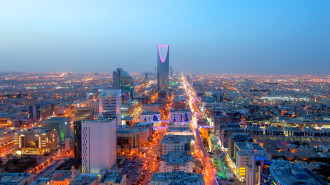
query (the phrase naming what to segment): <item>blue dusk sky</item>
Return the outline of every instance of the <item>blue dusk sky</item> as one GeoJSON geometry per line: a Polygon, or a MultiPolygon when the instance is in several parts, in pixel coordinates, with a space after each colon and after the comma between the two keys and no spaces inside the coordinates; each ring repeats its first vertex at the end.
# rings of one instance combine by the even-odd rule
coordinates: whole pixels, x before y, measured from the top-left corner
{"type": "Polygon", "coordinates": [[[170,44],[169,55],[170,65],[179,72],[196,73],[300,74],[322,74],[329,75],[330,71],[330,0],[225,0],[206,1],[192,0],[138,0],[134,1],[88,0],[2,0],[0,4],[0,71],[63,71],[86,72],[110,72],[119,66],[130,72],[154,71],[157,59],[157,44],[170,44]]]}

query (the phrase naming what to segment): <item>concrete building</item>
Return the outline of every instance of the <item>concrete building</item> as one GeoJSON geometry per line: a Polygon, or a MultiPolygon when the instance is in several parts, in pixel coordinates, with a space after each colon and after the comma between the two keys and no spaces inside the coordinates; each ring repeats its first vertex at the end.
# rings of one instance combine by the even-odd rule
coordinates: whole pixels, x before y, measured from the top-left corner
{"type": "Polygon", "coordinates": [[[42,120],[42,126],[50,130],[54,130],[58,135],[60,144],[65,142],[65,138],[70,137],[70,126],[71,126],[70,122],[70,118],[68,117],[51,117],[50,119],[42,120]]]}
{"type": "Polygon", "coordinates": [[[88,107],[75,107],[74,110],[74,120],[76,121],[93,120],[94,118],[94,112],[92,108],[88,107]]]}
{"type": "Polygon", "coordinates": [[[284,127],[284,135],[287,136],[304,136],[304,132],[299,129],[295,127],[284,127]]]}
{"type": "Polygon", "coordinates": [[[160,116],[159,112],[145,112],[141,114],[140,115],[140,121],[145,122],[151,122],[158,121],[160,120],[160,116]]]}
{"type": "Polygon", "coordinates": [[[215,123],[214,128],[216,133],[219,137],[219,138],[221,137],[222,129],[225,128],[240,128],[240,125],[238,123],[234,123],[228,122],[230,123],[224,122],[226,123],[215,123]]]}
{"type": "Polygon", "coordinates": [[[280,128],[272,126],[267,126],[269,127],[265,127],[265,135],[276,135],[276,136],[280,135],[284,135],[283,129],[282,131],[280,128]]]}
{"type": "Polygon", "coordinates": [[[248,133],[252,136],[256,136],[263,135],[263,131],[260,127],[254,126],[247,126],[246,131],[248,133]]]}
{"type": "Polygon", "coordinates": [[[97,174],[80,174],[72,180],[71,181],[69,185],[98,185],[98,182],[101,176],[97,174]]]}
{"type": "Polygon", "coordinates": [[[230,137],[229,135],[228,146],[228,154],[232,159],[234,156],[234,146],[235,142],[252,142],[252,138],[250,137],[249,133],[233,133],[230,137]]]}
{"type": "MultiPolygon", "coordinates": [[[[163,104],[161,103],[152,103],[148,104],[143,104],[142,109],[143,111],[152,112],[158,112],[159,114],[160,109],[164,108],[163,107],[163,104]]],[[[142,119],[141,121],[143,121],[142,119]]]]}
{"type": "Polygon", "coordinates": [[[169,126],[167,129],[167,130],[166,134],[169,135],[193,135],[193,133],[189,126],[169,126]]]}
{"type": "Polygon", "coordinates": [[[273,160],[271,165],[270,168],[270,172],[272,176],[272,181],[277,184],[290,185],[302,184],[315,185],[325,185],[329,184],[327,183],[311,171],[304,167],[295,163],[290,163],[289,161],[279,160],[273,160]]]}
{"type": "Polygon", "coordinates": [[[314,128],[310,127],[304,127],[303,130],[305,136],[309,136],[314,137],[327,136],[321,131],[323,130],[318,130],[314,128]]]}
{"type": "Polygon", "coordinates": [[[169,151],[170,152],[174,151],[177,152],[185,152],[188,154],[192,153],[191,152],[191,148],[193,147],[193,143],[194,137],[193,135],[165,135],[161,142],[161,155],[167,155],[169,151]]]}
{"type": "Polygon", "coordinates": [[[121,174],[113,172],[105,172],[100,174],[102,175],[98,183],[98,185],[126,185],[126,180],[127,176],[125,174],[121,174]]]}
{"type": "Polygon", "coordinates": [[[139,122],[141,123],[135,123],[133,127],[133,128],[138,130],[139,136],[139,143],[140,147],[145,146],[151,139],[153,132],[153,123],[143,123],[139,122]]]}
{"type": "Polygon", "coordinates": [[[4,152],[9,150],[9,149],[14,147],[15,143],[15,132],[13,130],[9,129],[8,130],[6,129],[1,129],[0,132],[0,153],[4,153],[4,152]]]}
{"type": "Polygon", "coordinates": [[[88,103],[88,107],[92,109],[94,114],[100,113],[99,112],[99,102],[97,101],[92,101],[88,103]]]}
{"type": "MultiPolygon", "coordinates": [[[[241,179],[241,180],[245,180],[247,171],[247,167],[251,165],[254,170],[259,166],[263,164],[263,161],[271,159],[270,158],[270,156],[263,147],[261,147],[259,143],[245,142],[236,142],[234,152],[235,152],[234,157],[235,165],[237,174],[238,174],[241,179]],[[257,165],[257,161],[258,163],[260,165],[257,165]]],[[[252,174],[256,174],[258,172],[256,172],[252,174]]],[[[253,179],[256,179],[255,175],[253,179]]]]}
{"type": "Polygon", "coordinates": [[[194,164],[193,157],[185,152],[168,152],[168,154],[167,155],[163,155],[161,156],[160,165],[160,169],[159,167],[160,172],[169,172],[176,171],[193,172],[194,164]]]}
{"type": "Polygon", "coordinates": [[[117,128],[117,153],[118,155],[127,154],[131,154],[136,153],[138,152],[139,144],[140,144],[139,137],[139,133],[138,129],[134,128],[130,128],[126,125],[124,125],[117,128]]]}
{"type": "Polygon", "coordinates": [[[49,173],[42,178],[48,178],[50,180],[50,184],[55,185],[66,185],[70,184],[71,180],[72,180],[79,175],[79,171],[77,170],[71,169],[73,170],[54,170],[49,173]]]}
{"type": "Polygon", "coordinates": [[[190,185],[205,185],[204,179],[202,174],[188,172],[178,171],[174,171],[170,172],[153,173],[150,181],[150,185],[171,185],[175,184],[190,185]]]}
{"type": "Polygon", "coordinates": [[[182,122],[189,121],[191,119],[190,110],[188,109],[172,109],[170,112],[170,117],[169,121],[172,122],[182,122]]]}
{"type": "Polygon", "coordinates": [[[120,90],[108,89],[103,89],[105,90],[101,90],[99,97],[99,116],[103,116],[103,118],[109,118],[111,119],[116,118],[117,125],[121,125],[121,111],[120,113],[121,101],[120,90]]]}
{"type": "Polygon", "coordinates": [[[29,173],[0,173],[0,184],[3,185],[24,185],[31,184],[33,180],[33,174],[29,173]]]}
{"type": "Polygon", "coordinates": [[[16,153],[20,155],[27,155],[25,154],[34,155],[42,155],[50,153],[53,150],[58,147],[59,142],[56,134],[54,130],[50,130],[43,127],[36,127],[29,130],[24,130],[20,132],[15,133],[15,145],[16,153]]]}
{"type": "Polygon", "coordinates": [[[226,149],[228,149],[229,137],[231,135],[234,133],[244,133],[245,131],[245,130],[241,128],[236,128],[226,127],[224,128],[223,128],[220,136],[221,146],[222,147],[226,149]]]}
{"type": "Polygon", "coordinates": [[[110,120],[105,119],[101,120],[88,121],[81,123],[81,139],[82,145],[81,150],[82,150],[81,154],[82,160],[82,173],[98,173],[100,170],[109,169],[115,164],[116,160],[116,144],[117,146],[116,137],[116,119],[110,120]]]}

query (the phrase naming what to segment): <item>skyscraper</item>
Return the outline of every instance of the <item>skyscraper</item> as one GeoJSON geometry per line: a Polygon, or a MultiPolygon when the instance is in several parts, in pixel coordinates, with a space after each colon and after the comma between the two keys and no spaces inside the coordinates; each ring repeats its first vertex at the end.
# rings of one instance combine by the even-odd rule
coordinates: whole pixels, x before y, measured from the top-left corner
{"type": "Polygon", "coordinates": [[[116,135],[116,119],[110,120],[106,119],[100,120],[87,121],[81,123],[81,147],[82,169],[82,173],[98,173],[102,170],[109,169],[115,164],[116,160],[116,148],[117,144],[116,135]]]}
{"type": "Polygon", "coordinates": [[[81,156],[81,145],[82,147],[81,140],[81,125],[83,121],[74,121],[74,153],[74,162],[75,168],[77,168],[81,170],[82,161],[81,156]]]}
{"type": "Polygon", "coordinates": [[[101,116],[105,118],[116,118],[117,122],[117,125],[121,125],[121,114],[120,109],[121,101],[120,90],[106,89],[102,90],[101,91],[99,97],[99,116],[101,116]]]}
{"type": "Polygon", "coordinates": [[[41,112],[40,108],[41,108],[39,104],[35,104],[37,105],[29,105],[28,113],[28,117],[31,118],[33,118],[34,121],[36,121],[40,120],[41,116],[41,112]]]}
{"type": "Polygon", "coordinates": [[[113,71],[113,88],[116,89],[120,89],[122,94],[125,98],[126,99],[132,99],[134,96],[134,86],[132,77],[130,76],[128,72],[127,72],[121,68],[117,68],[117,70],[115,71],[113,71]],[[126,98],[125,96],[126,94],[126,98]],[[127,96],[128,94],[128,98],[127,96]]]}
{"type": "Polygon", "coordinates": [[[157,84],[158,90],[163,90],[167,88],[168,88],[169,84],[169,45],[158,45],[158,49],[157,66],[157,84]],[[162,56],[161,53],[161,48],[165,48],[166,50],[165,56],[162,56]]]}

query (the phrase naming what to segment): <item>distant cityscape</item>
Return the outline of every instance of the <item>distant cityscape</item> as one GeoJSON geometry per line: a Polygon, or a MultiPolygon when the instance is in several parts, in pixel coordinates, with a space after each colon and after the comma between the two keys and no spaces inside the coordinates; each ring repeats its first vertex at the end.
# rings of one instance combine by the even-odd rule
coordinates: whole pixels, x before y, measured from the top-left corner
{"type": "Polygon", "coordinates": [[[43,72],[0,72],[0,144],[0,185],[125,185],[239,185],[326,185],[330,183],[330,75],[272,75],[222,74],[182,74],[171,67],[170,49],[169,45],[157,45],[157,60],[149,66],[156,66],[156,70],[150,69],[140,73],[131,73],[121,68],[113,69],[113,73],[43,72]]]}

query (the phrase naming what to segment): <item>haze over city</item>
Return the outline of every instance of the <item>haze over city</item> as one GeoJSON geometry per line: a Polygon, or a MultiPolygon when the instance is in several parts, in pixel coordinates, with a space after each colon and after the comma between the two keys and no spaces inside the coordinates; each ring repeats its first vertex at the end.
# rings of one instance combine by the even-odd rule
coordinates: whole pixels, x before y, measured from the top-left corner
{"type": "Polygon", "coordinates": [[[209,1],[205,2],[193,1],[165,1],[161,2],[137,1],[122,2],[101,0],[96,2],[82,1],[58,1],[52,2],[37,0],[26,1],[13,0],[1,2],[0,11],[0,71],[57,71],[64,72],[68,71],[79,72],[111,72],[113,68],[120,66],[132,72],[138,72],[155,69],[156,49],[157,44],[169,44],[171,48],[171,64],[177,71],[189,73],[269,74],[319,74],[328,75],[330,67],[330,14],[329,10],[330,2],[326,0],[317,1],[297,0],[288,1],[282,0],[260,1],[209,1]]]}
{"type": "Polygon", "coordinates": [[[0,185],[7,185],[326,185],[330,184],[330,9],[330,1],[282,0],[206,1],[105,1],[46,1],[36,0],[24,1],[12,0],[0,2],[0,185]]]}

